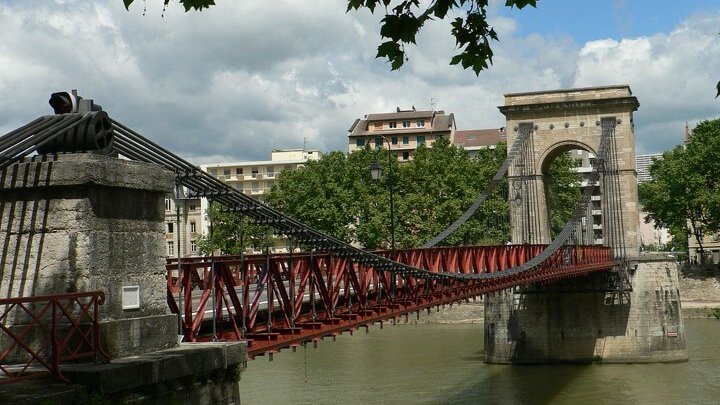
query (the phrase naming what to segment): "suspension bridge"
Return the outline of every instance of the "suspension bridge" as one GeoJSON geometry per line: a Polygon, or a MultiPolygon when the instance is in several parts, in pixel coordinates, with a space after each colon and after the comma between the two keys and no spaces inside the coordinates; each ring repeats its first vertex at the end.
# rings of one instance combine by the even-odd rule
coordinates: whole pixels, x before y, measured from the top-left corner
{"type": "MultiPolygon", "coordinates": [[[[31,174],[16,171],[19,163],[51,164],[69,153],[88,152],[158,166],[172,173],[175,190],[183,189],[222,205],[224,209],[250,218],[255,223],[272,227],[275,233],[291,239],[298,246],[309,247],[303,252],[280,254],[200,257],[168,260],[165,267],[165,298],[185,343],[218,340],[246,341],[250,356],[266,354],[382,322],[415,315],[432,308],[485,295],[554,285],[561,280],[582,280],[597,272],[606,275],[597,291],[615,296],[613,302],[630,306],[631,274],[636,267],[637,197],[628,181],[633,175],[626,169],[634,164],[634,151],[625,146],[632,143],[632,113],[639,105],[626,86],[508,95],[501,110],[507,117],[509,130],[507,159],[467,211],[440,234],[418,248],[387,251],[367,251],[320,232],[227,185],[115,119],[85,99],[85,109],[71,109],[56,100],[56,114],[41,117],[0,137],[0,168],[5,184],[31,174]],[[560,233],[550,240],[542,172],[553,156],[571,147],[580,147],[594,154],[589,181],[602,189],[603,245],[588,244],[581,236],[591,205],[594,187],[586,187],[570,218],[560,233]],[[437,246],[471,217],[506,176],[512,189],[522,193],[528,204],[511,207],[512,244],[501,246],[437,246]],[[582,112],[587,119],[570,121],[569,112],[582,112]]],[[[5,259],[2,263],[5,281],[11,268],[22,265],[5,259]]],[[[14,286],[3,283],[3,294],[12,296],[14,286]]],[[[2,224],[11,228],[13,219],[2,224]]]]}

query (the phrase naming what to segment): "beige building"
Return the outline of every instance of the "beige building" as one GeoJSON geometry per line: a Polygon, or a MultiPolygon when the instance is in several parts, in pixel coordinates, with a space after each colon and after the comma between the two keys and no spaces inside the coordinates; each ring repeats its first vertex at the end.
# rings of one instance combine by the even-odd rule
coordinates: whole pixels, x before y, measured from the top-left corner
{"type": "MultiPolygon", "coordinates": [[[[255,161],[228,163],[207,164],[199,166],[202,170],[240,191],[257,199],[262,199],[263,194],[270,189],[281,172],[288,170],[295,170],[309,160],[315,160],[321,158],[321,153],[317,150],[293,149],[276,149],[271,151],[271,159],[266,161],[255,161]]],[[[179,253],[181,257],[194,256],[198,254],[197,238],[204,233],[208,233],[209,223],[205,214],[209,206],[207,199],[194,197],[187,195],[187,191],[183,191],[177,200],[173,194],[168,195],[165,200],[165,225],[166,249],[168,257],[175,257],[179,253]],[[178,212],[180,217],[178,222],[178,212]]],[[[278,239],[274,248],[275,252],[282,252],[286,250],[286,244],[284,240],[278,239]]]]}
{"type": "Polygon", "coordinates": [[[168,257],[172,258],[177,257],[178,253],[182,257],[196,256],[198,252],[196,237],[200,235],[202,219],[201,200],[187,195],[187,191],[182,191],[179,199],[176,198],[174,194],[167,195],[165,199],[165,222],[164,226],[166,243],[166,252],[168,257]]]}
{"type": "MultiPolygon", "coordinates": [[[[702,239],[703,243],[703,248],[705,256],[705,263],[720,264],[720,233],[711,233],[713,234],[703,235],[702,239]]],[[[700,255],[699,248],[696,238],[691,234],[688,239],[688,258],[693,262],[698,263],[702,262],[700,255]]]]}
{"type": "Polygon", "coordinates": [[[386,113],[368,114],[362,119],[356,119],[348,131],[348,153],[368,146],[376,148],[388,147],[389,142],[390,149],[394,151],[399,161],[409,161],[419,145],[431,146],[435,140],[444,137],[453,140],[456,129],[454,114],[446,114],[442,111],[436,111],[430,110],[420,111],[413,108],[409,110],[402,110],[398,107],[394,113],[386,113]]]}
{"type": "Polygon", "coordinates": [[[200,166],[202,170],[240,191],[255,198],[262,200],[262,195],[271,188],[281,172],[288,170],[293,170],[302,165],[309,160],[318,160],[322,154],[316,150],[290,149],[286,150],[276,149],[271,152],[271,160],[227,163],[207,164],[200,166]]]}

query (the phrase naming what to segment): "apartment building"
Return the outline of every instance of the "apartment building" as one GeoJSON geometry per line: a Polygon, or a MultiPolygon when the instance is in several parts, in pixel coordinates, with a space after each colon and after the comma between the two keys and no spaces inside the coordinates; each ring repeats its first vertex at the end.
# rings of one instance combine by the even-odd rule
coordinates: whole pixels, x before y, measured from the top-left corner
{"type": "Polygon", "coordinates": [[[200,166],[202,170],[222,181],[245,194],[261,200],[264,193],[271,189],[280,173],[287,170],[293,170],[302,165],[309,160],[318,160],[322,154],[317,150],[293,149],[274,149],[271,153],[271,159],[263,161],[254,161],[227,163],[205,164],[200,166]]]}
{"type": "Polygon", "coordinates": [[[662,154],[645,154],[641,155],[636,155],[636,168],[638,184],[639,183],[647,182],[652,180],[652,176],[650,174],[649,169],[653,162],[658,159],[662,159],[662,154]]]}
{"type": "Polygon", "coordinates": [[[348,131],[348,153],[368,146],[378,148],[389,147],[397,155],[397,159],[401,161],[407,161],[411,159],[414,152],[420,145],[431,146],[435,140],[444,137],[453,140],[456,129],[454,114],[446,114],[442,111],[427,110],[421,111],[414,108],[407,110],[402,110],[398,107],[396,112],[369,114],[362,119],[356,119],[348,131]]]}
{"type": "Polygon", "coordinates": [[[588,206],[585,214],[581,219],[580,227],[578,235],[582,244],[597,245],[602,245],[604,242],[603,231],[602,208],[602,200],[600,188],[600,182],[592,178],[593,165],[595,157],[593,153],[583,150],[576,149],[569,152],[572,159],[576,160],[578,164],[575,170],[579,173],[581,178],[579,186],[581,194],[584,194],[587,188],[591,188],[591,200],[588,206]]]}
{"type": "Polygon", "coordinates": [[[198,253],[197,238],[200,234],[203,215],[201,207],[201,200],[195,197],[189,196],[186,190],[182,190],[180,198],[176,198],[175,194],[168,194],[165,199],[165,222],[164,226],[167,257],[176,258],[178,254],[182,257],[196,256],[198,253]]]}

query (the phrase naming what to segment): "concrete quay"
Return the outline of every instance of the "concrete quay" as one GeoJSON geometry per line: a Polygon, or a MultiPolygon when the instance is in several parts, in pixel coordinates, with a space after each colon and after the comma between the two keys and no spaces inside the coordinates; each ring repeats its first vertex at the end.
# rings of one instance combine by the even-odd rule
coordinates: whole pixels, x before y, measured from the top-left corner
{"type": "Polygon", "coordinates": [[[34,379],[19,383],[0,385],[0,403],[5,405],[18,404],[96,405],[107,404],[131,404],[135,405],[168,404],[240,404],[238,382],[248,360],[246,346],[243,342],[184,343],[175,348],[123,358],[116,359],[109,363],[79,363],[62,365],[62,373],[72,384],[65,384],[50,378],[34,379]]]}

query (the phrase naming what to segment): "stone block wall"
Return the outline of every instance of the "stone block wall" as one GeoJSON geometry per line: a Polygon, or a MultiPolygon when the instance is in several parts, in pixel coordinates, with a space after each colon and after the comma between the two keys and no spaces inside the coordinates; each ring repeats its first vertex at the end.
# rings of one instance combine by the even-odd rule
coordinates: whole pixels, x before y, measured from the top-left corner
{"type": "MultiPolygon", "coordinates": [[[[101,309],[106,346],[114,357],[171,347],[177,343],[177,321],[174,315],[169,314],[166,301],[165,244],[163,230],[165,193],[172,190],[174,178],[172,173],[154,165],[92,154],[65,154],[56,156],[34,156],[9,167],[0,177],[0,238],[2,249],[0,253],[0,297],[22,297],[99,290],[105,292],[106,300],[101,309]],[[123,309],[122,286],[139,286],[140,309],[123,309]]],[[[21,324],[24,318],[19,313],[14,321],[21,324]]]]}
{"type": "Polygon", "coordinates": [[[618,362],[666,362],[687,360],[685,334],[680,311],[679,281],[677,265],[671,257],[642,256],[631,276],[632,291],[622,295],[610,291],[609,274],[598,273],[586,277],[568,280],[543,287],[524,287],[489,295],[485,300],[485,362],[504,364],[618,362]]]}

